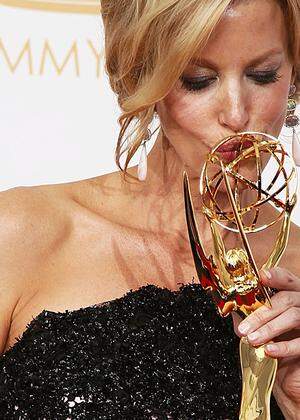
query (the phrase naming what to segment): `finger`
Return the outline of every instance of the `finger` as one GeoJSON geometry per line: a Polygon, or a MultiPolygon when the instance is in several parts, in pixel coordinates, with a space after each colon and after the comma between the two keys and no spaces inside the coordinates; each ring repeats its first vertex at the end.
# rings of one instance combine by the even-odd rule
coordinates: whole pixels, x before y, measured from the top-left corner
{"type": "Polygon", "coordinates": [[[278,357],[285,357],[300,356],[300,338],[297,338],[293,340],[274,343],[271,343],[265,346],[265,351],[269,356],[277,358],[278,357]]]}
{"type": "Polygon", "coordinates": [[[277,317],[284,312],[294,307],[300,307],[300,292],[281,291],[274,295],[271,299],[272,307],[262,306],[256,310],[243,321],[239,324],[238,329],[239,333],[244,336],[256,330],[273,319],[277,317]]]}
{"type": "Polygon", "coordinates": [[[247,337],[249,341],[252,345],[258,345],[266,343],[286,332],[293,330],[300,326],[300,308],[293,307],[289,309],[280,315],[248,335],[247,337]]]}
{"type": "Polygon", "coordinates": [[[300,279],[295,275],[286,269],[279,267],[275,267],[277,268],[272,268],[268,270],[260,270],[260,278],[263,284],[267,286],[281,290],[297,291],[300,292],[300,279]]]}
{"type": "Polygon", "coordinates": [[[278,341],[288,341],[293,339],[298,338],[300,337],[300,325],[297,329],[296,327],[295,329],[282,334],[276,338],[274,341],[280,342],[278,341]]]}

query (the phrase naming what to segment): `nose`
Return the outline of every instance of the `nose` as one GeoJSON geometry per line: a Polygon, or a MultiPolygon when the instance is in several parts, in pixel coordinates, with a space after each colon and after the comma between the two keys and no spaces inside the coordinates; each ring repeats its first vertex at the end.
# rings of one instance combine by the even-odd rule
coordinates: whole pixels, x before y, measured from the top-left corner
{"type": "Polygon", "coordinates": [[[246,131],[247,127],[249,123],[249,114],[247,108],[247,98],[245,93],[239,83],[235,82],[236,83],[231,83],[224,87],[223,91],[221,94],[220,102],[219,123],[224,127],[234,132],[239,132],[246,131]]]}

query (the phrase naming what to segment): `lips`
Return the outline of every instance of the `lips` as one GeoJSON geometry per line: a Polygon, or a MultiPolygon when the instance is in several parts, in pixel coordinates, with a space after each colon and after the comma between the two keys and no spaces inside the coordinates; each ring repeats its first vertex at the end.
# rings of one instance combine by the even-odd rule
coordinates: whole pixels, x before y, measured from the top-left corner
{"type": "Polygon", "coordinates": [[[238,151],[246,149],[252,146],[253,143],[252,142],[248,140],[243,142],[239,141],[231,140],[217,148],[217,152],[223,153],[232,152],[238,152],[238,151]]]}
{"type": "Polygon", "coordinates": [[[238,152],[235,150],[231,150],[233,151],[226,151],[220,152],[221,158],[221,160],[225,163],[229,163],[236,159],[238,152]]]}
{"type": "Polygon", "coordinates": [[[235,160],[241,151],[253,146],[253,142],[249,140],[244,140],[244,141],[232,139],[233,140],[228,140],[227,142],[220,146],[216,149],[216,152],[221,155],[221,158],[224,163],[229,163],[235,160]]]}

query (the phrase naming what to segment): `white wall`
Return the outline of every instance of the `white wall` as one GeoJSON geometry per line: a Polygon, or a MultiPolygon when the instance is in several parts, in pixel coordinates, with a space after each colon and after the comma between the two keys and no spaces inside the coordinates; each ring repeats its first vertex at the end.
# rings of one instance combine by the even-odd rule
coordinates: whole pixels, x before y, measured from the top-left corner
{"type": "MultiPolygon", "coordinates": [[[[98,0],[0,0],[0,140],[1,144],[0,165],[0,191],[19,185],[32,185],[64,182],[86,178],[117,170],[114,160],[114,150],[117,139],[118,127],[117,120],[119,113],[116,101],[103,74],[103,33],[98,0]]],[[[300,225],[300,206],[294,213],[294,221],[300,225]]]]}
{"type": "Polygon", "coordinates": [[[89,177],[116,170],[113,154],[116,141],[118,109],[113,96],[103,75],[103,41],[100,15],[51,12],[0,6],[0,135],[2,151],[0,158],[1,169],[0,188],[5,189],[11,186],[61,182],[89,177]],[[10,67],[16,62],[23,50],[23,55],[13,72],[10,67]],[[53,61],[61,68],[57,70],[53,61]]]}

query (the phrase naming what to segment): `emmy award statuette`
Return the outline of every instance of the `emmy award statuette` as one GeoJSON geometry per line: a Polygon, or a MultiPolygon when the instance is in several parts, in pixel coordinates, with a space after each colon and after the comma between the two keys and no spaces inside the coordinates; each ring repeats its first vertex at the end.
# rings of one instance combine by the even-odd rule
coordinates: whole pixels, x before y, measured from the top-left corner
{"type": "MultiPolygon", "coordinates": [[[[201,285],[211,296],[221,316],[225,317],[235,310],[243,319],[262,305],[271,305],[271,290],[260,283],[259,276],[259,269],[255,261],[248,236],[255,238],[255,234],[271,227],[278,226],[274,243],[266,243],[266,256],[264,264],[260,267],[268,269],[277,265],[286,248],[289,235],[291,213],[296,203],[297,174],[294,163],[277,138],[267,134],[249,131],[225,138],[211,150],[203,167],[200,178],[200,192],[203,204],[202,211],[210,227],[212,238],[212,255],[206,255],[198,230],[192,202],[188,177],[185,171],[183,175],[183,184],[187,227],[196,270],[201,285]],[[237,235],[240,246],[227,250],[221,232],[223,228],[237,235]],[[271,163],[273,169],[271,174],[265,175],[263,168],[271,163]]],[[[270,420],[270,399],[277,368],[277,359],[267,356],[264,351],[264,345],[253,347],[244,336],[240,341],[240,358],[242,374],[242,393],[239,420],[270,420]]]]}

